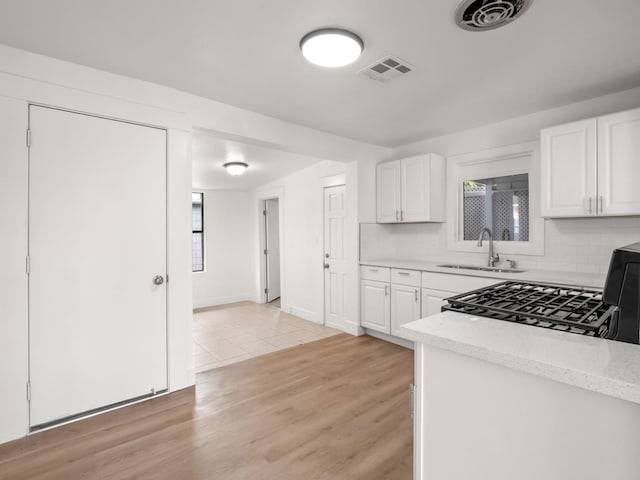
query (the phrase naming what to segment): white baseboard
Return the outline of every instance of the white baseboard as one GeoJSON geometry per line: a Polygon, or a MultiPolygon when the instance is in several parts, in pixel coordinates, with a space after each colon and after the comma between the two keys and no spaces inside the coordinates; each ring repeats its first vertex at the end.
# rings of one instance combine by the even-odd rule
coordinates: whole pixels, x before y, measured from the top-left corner
{"type": "Polygon", "coordinates": [[[288,304],[284,304],[281,306],[281,310],[301,318],[318,324],[322,324],[322,319],[321,315],[315,312],[305,309],[288,304]]]}
{"type": "Polygon", "coordinates": [[[366,334],[376,338],[408,348],[414,350],[414,341],[407,340],[387,334],[373,330],[364,328],[366,334]]]}
{"type": "Polygon", "coordinates": [[[363,328],[356,324],[350,322],[338,323],[326,322],[326,326],[336,329],[355,336],[360,336],[365,333],[363,328]]]}
{"type": "Polygon", "coordinates": [[[245,294],[223,297],[214,297],[198,299],[193,299],[193,309],[210,307],[232,303],[244,301],[248,301],[257,302],[256,298],[254,294],[247,293],[245,294]]]}

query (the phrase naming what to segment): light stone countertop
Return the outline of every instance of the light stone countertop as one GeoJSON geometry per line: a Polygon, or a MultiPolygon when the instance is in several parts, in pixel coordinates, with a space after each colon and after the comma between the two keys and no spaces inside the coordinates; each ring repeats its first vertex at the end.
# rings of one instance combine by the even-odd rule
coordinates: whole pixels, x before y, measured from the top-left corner
{"type": "Polygon", "coordinates": [[[447,350],[503,366],[635,403],[640,403],[640,346],[632,344],[589,337],[455,312],[444,312],[402,325],[404,337],[423,344],[447,350]]]}
{"type": "Polygon", "coordinates": [[[559,271],[527,269],[520,273],[499,273],[475,270],[456,269],[450,268],[438,267],[438,265],[452,263],[450,262],[433,262],[398,260],[388,259],[376,259],[374,260],[361,260],[359,265],[365,265],[416,270],[447,274],[473,276],[489,278],[495,278],[501,280],[515,280],[557,284],[564,285],[572,285],[602,289],[604,285],[606,275],[559,271]]]}

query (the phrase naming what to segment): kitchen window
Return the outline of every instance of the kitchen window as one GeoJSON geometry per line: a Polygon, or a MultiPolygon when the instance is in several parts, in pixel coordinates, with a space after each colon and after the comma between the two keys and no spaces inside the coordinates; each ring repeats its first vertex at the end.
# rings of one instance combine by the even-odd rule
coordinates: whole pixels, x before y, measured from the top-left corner
{"type": "Polygon", "coordinates": [[[199,272],[204,271],[204,200],[204,193],[192,193],[192,272],[199,272]]]}
{"type": "Polygon", "coordinates": [[[533,142],[447,157],[447,246],[450,251],[483,252],[477,245],[478,237],[484,228],[490,228],[498,254],[543,255],[544,222],[540,215],[539,148],[537,142],[533,142]]]}

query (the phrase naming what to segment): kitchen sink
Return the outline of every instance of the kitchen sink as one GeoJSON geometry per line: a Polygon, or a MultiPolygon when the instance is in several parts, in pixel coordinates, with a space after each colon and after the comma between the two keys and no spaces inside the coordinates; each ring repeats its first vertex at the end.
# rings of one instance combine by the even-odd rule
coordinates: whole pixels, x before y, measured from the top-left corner
{"type": "Polygon", "coordinates": [[[521,273],[526,270],[521,270],[509,268],[492,267],[474,266],[470,265],[452,264],[444,264],[442,265],[437,265],[437,267],[456,269],[467,270],[481,271],[499,273],[521,273]]]}

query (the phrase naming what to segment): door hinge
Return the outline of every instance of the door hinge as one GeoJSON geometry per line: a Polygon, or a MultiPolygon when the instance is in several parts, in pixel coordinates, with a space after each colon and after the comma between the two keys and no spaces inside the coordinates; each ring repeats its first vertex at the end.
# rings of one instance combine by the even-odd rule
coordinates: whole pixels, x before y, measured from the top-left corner
{"type": "Polygon", "coordinates": [[[28,276],[30,273],[30,257],[28,254],[25,259],[25,263],[26,273],[28,276]]]}
{"type": "Polygon", "coordinates": [[[410,414],[412,419],[414,419],[415,411],[415,386],[414,384],[410,384],[409,389],[410,387],[410,414]]]}
{"type": "Polygon", "coordinates": [[[26,144],[27,148],[30,148],[31,144],[31,131],[29,127],[26,132],[26,144]]]}
{"type": "Polygon", "coordinates": [[[265,294],[268,294],[269,292],[268,288],[265,288],[264,291],[265,294]]]}
{"type": "Polygon", "coordinates": [[[268,215],[266,214],[268,214],[266,209],[264,210],[263,211],[263,215],[266,216],[268,215]]]}
{"type": "Polygon", "coordinates": [[[30,382],[27,382],[26,387],[27,402],[31,400],[31,386],[30,382]]]}

